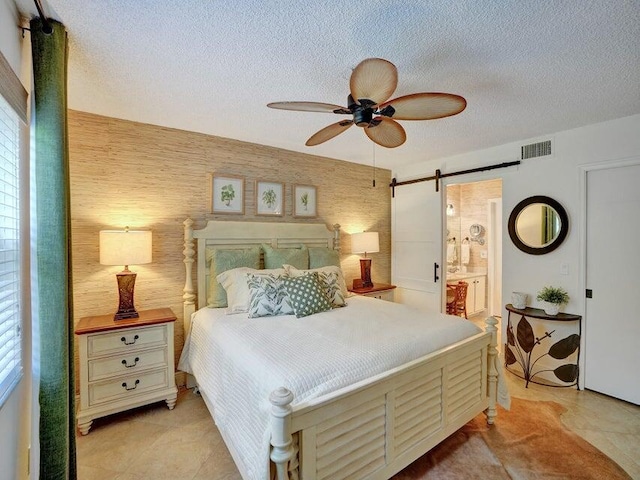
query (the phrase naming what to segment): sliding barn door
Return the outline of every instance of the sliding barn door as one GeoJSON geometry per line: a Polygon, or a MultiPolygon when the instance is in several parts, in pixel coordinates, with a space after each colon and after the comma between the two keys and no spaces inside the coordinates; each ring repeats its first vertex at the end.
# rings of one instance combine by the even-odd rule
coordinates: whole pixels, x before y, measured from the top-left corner
{"type": "Polygon", "coordinates": [[[588,171],[587,176],[587,197],[586,238],[587,248],[586,271],[586,287],[591,291],[592,298],[586,299],[585,330],[585,387],[615,397],[640,405],[640,376],[638,372],[640,357],[640,253],[638,242],[640,238],[640,165],[635,165],[588,171]]]}
{"type": "Polygon", "coordinates": [[[441,192],[435,192],[435,182],[422,182],[398,187],[395,191],[395,197],[392,201],[392,224],[393,228],[392,241],[392,282],[397,286],[396,297],[397,301],[425,310],[442,311],[442,296],[441,287],[444,274],[441,267],[442,253],[442,219],[441,192]]]}

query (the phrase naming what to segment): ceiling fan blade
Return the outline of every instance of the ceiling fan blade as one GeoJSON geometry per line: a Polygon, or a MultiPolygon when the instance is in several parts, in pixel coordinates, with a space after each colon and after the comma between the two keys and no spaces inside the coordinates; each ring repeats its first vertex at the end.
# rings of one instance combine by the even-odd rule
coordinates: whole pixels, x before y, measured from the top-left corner
{"type": "Polygon", "coordinates": [[[324,128],[317,132],[309,138],[305,144],[307,146],[313,146],[318,145],[327,141],[342,133],[346,130],[353,125],[353,121],[349,120],[343,120],[343,121],[335,123],[324,128]]]}
{"type": "Polygon", "coordinates": [[[398,78],[396,67],[390,62],[386,60],[378,58],[371,58],[363,61],[356,66],[352,73],[350,80],[350,89],[352,97],[357,101],[361,99],[367,99],[372,100],[374,104],[378,104],[387,100],[396,89],[398,78]]]}
{"type": "Polygon", "coordinates": [[[465,99],[458,95],[446,93],[416,93],[392,99],[378,106],[380,111],[386,107],[391,106],[396,111],[391,114],[381,113],[397,120],[423,120],[436,119],[455,115],[463,111],[466,107],[467,103],[465,99]]]}
{"type": "Polygon", "coordinates": [[[316,102],[300,102],[292,101],[290,102],[274,102],[267,104],[269,108],[298,111],[316,112],[337,113],[350,113],[345,107],[338,105],[316,102]]]}
{"type": "Polygon", "coordinates": [[[374,142],[382,146],[389,148],[394,148],[403,144],[406,140],[406,133],[402,126],[399,123],[392,119],[387,117],[375,117],[374,122],[381,121],[377,125],[365,127],[364,130],[367,136],[374,142]]]}

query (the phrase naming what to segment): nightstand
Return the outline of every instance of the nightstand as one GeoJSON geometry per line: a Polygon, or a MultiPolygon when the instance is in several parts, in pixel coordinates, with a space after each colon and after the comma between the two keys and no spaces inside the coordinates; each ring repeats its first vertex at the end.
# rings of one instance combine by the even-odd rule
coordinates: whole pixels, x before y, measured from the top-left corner
{"type": "Polygon", "coordinates": [[[372,287],[352,288],[348,288],[349,291],[355,294],[379,299],[394,302],[394,290],[397,286],[389,284],[376,283],[372,287]]]}
{"type": "Polygon", "coordinates": [[[79,341],[79,362],[80,404],[77,414],[78,429],[82,435],[87,435],[94,419],[154,402],[165,400],[169,409],[174,409],[177,396],[174,362],[174,324],[176,317],[170,308],[139,311],[139,318],[114,321],[113,314],[81,318],[74,331],[79,341]]]}

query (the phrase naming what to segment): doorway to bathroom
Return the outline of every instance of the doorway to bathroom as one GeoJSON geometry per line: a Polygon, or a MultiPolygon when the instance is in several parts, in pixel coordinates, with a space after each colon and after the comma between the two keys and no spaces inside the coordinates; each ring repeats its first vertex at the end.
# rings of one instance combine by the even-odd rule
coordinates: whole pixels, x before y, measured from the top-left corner
{"type": "Polygon", "coordinates": [[[466,183],[449,184],[446,188],[446,279],[447,285],[454,285],[462,281],[467,283],[466,312],[468,318],[482,324],[488,315],[500,317],[502,305],[502,178],[466,183]]]}

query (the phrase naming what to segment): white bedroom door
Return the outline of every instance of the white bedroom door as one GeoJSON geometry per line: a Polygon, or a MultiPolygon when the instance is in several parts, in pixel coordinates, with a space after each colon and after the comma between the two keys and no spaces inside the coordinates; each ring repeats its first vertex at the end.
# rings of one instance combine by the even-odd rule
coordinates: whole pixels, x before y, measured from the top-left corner
{"type": "Polygon", "coordinates": [[[440,192],[435,192],[435,182],[429,181],[396,187],[395,196],[392,200],[392,281],[396,286],[396,300],[422,310],[435,311],[442,311],[442,282],[445,275],[442,266],[442,196],[440,192]]]}
{"type": "Polygon", "coordinates": [[[637,247],[640,236],[640,164],[587,171],[586,260],[586,288],[592,292],[592,298],[586,298],[585,321],[585,387],[636,404],[640,404],[640,375],[637,370],[640,363],[640,349],[637,344],[640,339],[640,284],[637,280],[640,269],[640,252],[637,247]]]}

